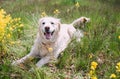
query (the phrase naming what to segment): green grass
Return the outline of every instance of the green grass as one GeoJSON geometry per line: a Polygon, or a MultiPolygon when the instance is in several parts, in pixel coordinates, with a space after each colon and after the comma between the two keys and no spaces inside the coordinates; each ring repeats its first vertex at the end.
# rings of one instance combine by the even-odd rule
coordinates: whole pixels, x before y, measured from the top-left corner
{"type": "Polygon", "coordinates": [[[116,69],[115,67],[117,62],[120,62],[120,39],[117,37],[120,36],[120,6],[114,3],[116,2],[112,0],[112,1],[108,3],[104,1],[96,0],[78,0],[81,7],[77,8],[76,8],[73,1],[65,0],[35,0],[6,0],[4,1],[0,1],[0,7],[12,15],[12,17],[20,17],[24,26],[24,35],[17,40],[21,41],[21,43],[20,44],[16,44],[9,48],[6,55],[2,58],[0,58],[0,79],[52,79],[64,79],[68,77],[66,76],[71,77],[67,79],[73,79],[76,77],[80,77],[77,79],[80,79],[90,71],[90,64],[93,60],[94,61],[98,62],[98,66],[96,70],[96,74],[98,78],[99,79],[109,79],[109,76],[113,73],[117,74],[118,78],[119,79],[120,77],[119,75],[120,73],[116,73],[116,69]],[[34,65],[37,60],[32,60],[34,61],[27,64],[28,68],[22,69],[18,67],[13,67],[10,65],[11,63],[14,59],[18,59],[24,56],[28,53],[29,53],[32,46],[35,38],[36,36],[38,25],[38,19],[39,19],[42,12],[44,11],[50,16],[54,16],[53,10],[58,9],[61,13],[55,17],[61,18],[62,23],[70,23],[75,19],[84,16],[91,18],[91,22],[87,24],[86,24],[85,28],[80,28],[86,33],[81,42],[77,44],[74,40],[73,43],[74,45],[70,44],[66,50],[61,55],[56,63],[49,63],[53,65],[52,66],[46,65],[41,68],[38,71],[36,68],[35,72],[29,72],[28,70],[32,67],[34,67],[34,65]],[[92,54],[92,58],[88,57],[92,54]],[[102,62],[101,63],[98,59],[102,60],[102,62]]]}

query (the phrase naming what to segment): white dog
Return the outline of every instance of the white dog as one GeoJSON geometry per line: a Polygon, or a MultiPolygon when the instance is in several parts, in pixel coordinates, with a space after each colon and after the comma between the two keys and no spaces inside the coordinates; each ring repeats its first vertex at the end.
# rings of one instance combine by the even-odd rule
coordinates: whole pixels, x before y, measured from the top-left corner
{"type": "Polygon", "coordinates": [[[75,29],[74,26],[79,25],[83,25],[91,19],[84,17],[82,17],[74,21],[70,24],[61,24],[60,20],[56,18],[50,17],[44,17],[39,20],[39,31],[38,31],[36,39],[30,53],[24,57],[18,60],[13,62],[12,64],[15,65],[20,65],[18,64],[23,63],[28,60],[32,58],[40,57],[41,58],[36,65],[37,67],[41,67],[42,66],[50,61],[54,58],[57,59],[57,58],[62,51],[64,51],[67,46],[71,40],[73,36],[76,36],[79,41],[80,39],[83,35],[80,31],[75,29]]]}

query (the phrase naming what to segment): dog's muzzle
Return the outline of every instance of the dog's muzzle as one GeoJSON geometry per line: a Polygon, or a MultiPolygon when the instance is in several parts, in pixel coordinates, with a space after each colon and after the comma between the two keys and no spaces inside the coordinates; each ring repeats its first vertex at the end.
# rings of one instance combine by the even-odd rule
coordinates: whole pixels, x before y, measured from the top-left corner
{"type": "Polygon", "coordinates": [[[53,30],[51,33],[50,28],[51,27],[45,27],[45,31],[44,34],[46,38],[46,39],[50,39],[52,36],[54,32],[53,30]]]}

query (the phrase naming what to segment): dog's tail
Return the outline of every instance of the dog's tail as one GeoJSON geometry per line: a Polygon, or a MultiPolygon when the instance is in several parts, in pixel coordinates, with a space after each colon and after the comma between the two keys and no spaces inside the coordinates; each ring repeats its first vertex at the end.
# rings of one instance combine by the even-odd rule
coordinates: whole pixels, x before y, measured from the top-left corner
{"type": "Polygon", "coordinates": [[[85,17],[81,17],[75,20],[71,23],[73,26],[80,26],[84,27],[85,23],[89,22],[90,20],[90,18],[85,17]]]}

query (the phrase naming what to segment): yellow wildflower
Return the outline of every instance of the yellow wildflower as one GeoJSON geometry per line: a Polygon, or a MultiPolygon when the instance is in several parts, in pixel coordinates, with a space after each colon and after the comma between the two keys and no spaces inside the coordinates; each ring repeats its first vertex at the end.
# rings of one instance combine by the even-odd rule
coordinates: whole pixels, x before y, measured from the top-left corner
{"type": "Polygon", "coordinates": [[[21,19],[22,18],[18,18],[19,22],[21,19]]]}
{"type": "Polygon", "coordinates": [[[12,36],[9,34],[6,36],[9,38],[12,36]]]}
{"type": "Polygon", "coordinates": [[[14,21],[12,18],[9,23],[13,23],[14,21]]]}
{"type": "Polygon", "coordinates": [[[12,41],[10,42],[12,45],[16,43],[12,41]]]}
{"type": "Polygon", "coordinates": [[[95,70],[96,69],[98,64],[96,63],[98,62],[93,62],[95,61],[91,62],[91,69],[95,70]]]}
{"type": "Polygon", "coordinates": [[[21,24],[20,23],[19,27],[23,27],[25,25],[21,24]]]}
{"type": "Polygon", "coordinates": [[[0,51],[6,51],[7,47],[5,46],[8,45],[8,41],[10,44],[14,44],[16,43],[12,41],[13,35],[16,33],[20,35],[22,33],[17,31],[23,31],[19,29],[21,28],[18,28],[19,26],[22,27],[23,25],[20,20],[22,19],[18,18],[14,18],[14,19],[9,15],[11,14],[6,14],[6,12],[2,9],[0,9],[0,38],[1,44],[0,48],[3,48],[3,50],[0,49],[0,51]],[[13,31],[14,30],[16,31],[13,31]]]}
{"type": "Polygon", "coordinates": [[[118,37],[120,40],[120,35],[118,37]]]}
{"type": "Polygon", "coordinates": [[[80,6],[79,2],[78,2],[74,5],[78,8],[80,7],[80,6]]]}
{"type": "Polygon", "coordinates": [[[6,14],[6,13],[3,8],[2,10],[1,8],[0,13],[2,14],[6,14]]]}
{"type": "Polygon", "coordinates": [[[50,52],[54,51],[53,50],[53,48],[49,47],[48,50],[50,52]]]}
{"type": "Polygon", "coordinates": [[[120,72],[120,62],[118,62],[116,66],[116,72],[120,72]]]}
{"type": "Polygon", "coordinates": [[[42,12],[41,15],[41,17],[43,17],[47,16],[46,12],[42,12]]]}
{"type": "Polygon", "coordinates": [[[15,28],[15,25],[11,26],[14,28],[15,28]]]}
{"type": "Polygon", "coordinates": [[[5,19],[5,23],[7,23],[11,20],[11,16],[10,15],[6,15],[5,19]]]}
{"type": "Polygon", "coordinates": [[[116,75],[115,74],[111,74],[110,77],[110,78],[114,78],[112,79],[116,78],[116,75]]]}
{"type": "Polygon", "coordinates": [[[120,72],[120,68],[116,70],[116,72],[120,72]]]}
{"type": "Polygon", "coordinates": [[[9,31],[13,31],[13,28],[12,27],[8,28],[11,30],[9,31]]]}
{"type": "Polygon", "coordinates": [[[13,22],[16,22],[20,20],[17,18],[12,19],[15,21],[13,22]]]}
{"type": "Polygon", "coordinates": [[[120,66],[120,62],[118,62],[117,65],[120,66]]]}
{"type": "Polygon", "coordinates": [[[96,69],[96,67],[92,66],[91,65],[91,69],[94,70],[96,69]]]}
{"type": "Polygon", "coordinates": [[[3,43],[6,41],[2,40],[2,44],[3,43]]]}
{"type": "Polygon", "coordinates": [[[60,12],[58,9],[54,10],[53,14],[54,13],[55,14],[59,14],[60,12]]]}
{"type": "Polygon", "coordinates": [[[90,70],[89,75],[92,76],[95,72],[96,71],[90,70]]]}
{"type": "Polygon", "coordinates": [[[94,61],[92,62],[91,63],[91,68],[89,69],[91,69],[89,73],[91,79],[97,79],[96,75],[95,70],[96,69],[98,64],[96,64],[98,63],[94,61]]]}
{"type": "Polygon", "coordinates": [[[97,77],[96,76],[92,76],[91,79],[97,79],[97,77]]]}
{"type": "Polygon", "coordinates": [[[93,56],[93,54],[89,54],[89,55],[90,60],[93,56]]]}

